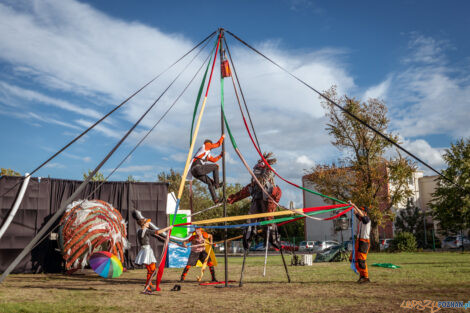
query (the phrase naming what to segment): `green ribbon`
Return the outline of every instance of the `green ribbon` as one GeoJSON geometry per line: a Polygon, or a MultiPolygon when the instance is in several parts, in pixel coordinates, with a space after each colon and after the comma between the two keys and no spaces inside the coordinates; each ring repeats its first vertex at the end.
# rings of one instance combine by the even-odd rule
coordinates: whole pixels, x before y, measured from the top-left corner
{"type": "MultiPolygon", "coordinates": [[[[192,123],[190,135],[190,141],[189,145],[191,146],[192,142],[194,125],[195,120],[198,108],[202,94],[204,87],[208,71],[211,64],[211,62],[208,62],[202,81],[199,89],[198,94],[195,105],[192,119],[192,123]]],[[[211,54],[213,54],[213,52],[216,47],[217,41],[216,42],[212,50],[211,54]]]]}

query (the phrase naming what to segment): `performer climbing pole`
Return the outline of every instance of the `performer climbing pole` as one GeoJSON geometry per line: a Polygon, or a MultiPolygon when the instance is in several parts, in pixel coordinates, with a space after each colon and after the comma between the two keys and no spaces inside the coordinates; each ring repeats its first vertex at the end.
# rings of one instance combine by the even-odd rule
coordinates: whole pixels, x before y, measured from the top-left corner
{"type": "MultiPolygon", "coordinates": [[[[224,78],[230,76],[230,70],[228,66],[228,62],[225,57],[225,50],[223,47],[223,43],[221,40],[220,54],[221,76],[221,129],[222,137],[226,136],[225,135],[223,105],[224,107],[224,78]]],[[[226,206],[227,202],[226,195],[226,162],[225,164],[226,157],[225,140],[222,144],[222,167],[223,179],[222,194],[223,211],[224,217],[227,217],[227,210],[226,206]]],[[[228,288],[228,244],[227,246],[228,229],[225,229],[224,234],[224,286],[228,288]]],[[[225,30],[221,29],[221,38],[224,38],[224,31],[225,30]]],[[[227,221],[223,224],[227,225],[227,221]]]]}
{"type": "MultiPolygon", "coordinates": [[[[219,34],[218,38],[210,75],[205,95],[198,118],[188,154],[179,189],[177,199],[174,215],[170,226],[175,224],[175,220],[178,210],[183,192],[186,178],[192,158],[193,151],[199,128],[204,111],[207,100],[209,90],[213,72],[221,39],[222,34],[219,30],[219,34]]],[[[162,254],[160,260],[157,276],[156,283],[156,287],[157,291],[160,291],[160,283],[163,275],[168,247],[168,239],[165,243],[162,254]]],[[[171,236],[171,227],[168,233],[167,239],[171,236]]]]}

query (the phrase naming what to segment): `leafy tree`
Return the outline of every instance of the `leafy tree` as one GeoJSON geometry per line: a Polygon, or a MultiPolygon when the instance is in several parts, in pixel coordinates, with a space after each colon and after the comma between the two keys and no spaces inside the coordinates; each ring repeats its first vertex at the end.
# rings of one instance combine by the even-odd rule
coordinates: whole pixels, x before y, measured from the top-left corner
{"type": "MultiPolygon", "coordinates": [[[[215,205],[214,204],[207,189],[206,185],[195,179],[193,179],[191,188],[189,182],[186,182],[182,197],[180,203],[180,209],[191,209],[190,194],[190,187],[192,190],[192,210],[193,214],[215,205]]],[[[181,180],[181,174],[172,169],[168,172],[162,172],[158,174],[158,182],[169,182],[169,192],[174,192],[176,197],[178,192],[181,180]]],[[[227,215],[230,216],[247,214],[250,201],[247,199],[231,205],[227,204],[227,215]]],[[[193,216],[191,220],[195,221],[219,217],[223,217],[223,205],[193,216]]],[[[242,187],[240,184],[228,184],[226,187],[226,196],[239,191],[242,187]]],[[[214,236],[214,240],[223,240],[225,231],[223,229],[209,230],[214,236]]],[[[229,237],[240,235],[241,231],[238,229],[229,229],[228,234],[229,237]]],[[[217,190],[220,198],[222,195],[222,188],[217,190]]],[[[232,224],[236,224],[240,222],[233,222],[232,224]]]]}
{"type": "Polygon", "coordinates": [[[415,237],[418,247],[423,248],[428,248],[432,247],[432,232],[433,224],[426,221],[426,225],[424,225],[425,221],[425,216],[421,209],[413,205],[411,201],[408,201],[406,208],[399,211],[395,221],[395,228],[397,232],[407,232],[413,234],[415,237]],[[425,238],[424,227],[426,230],[426,241],[425,238]]]}
{"type": "Polygon", "coordinates": [[[20,173],[13,170],[9,168],[1,168],[0,176],[21,176],[21,174],[20,173]]]}
{"type": "Polygon", "coordinates": [[[390,248],[389,248],[391,252],[412,252],[416,251],[417,247],[417,245],[416,240],[413,234],[408,232],[400,232],[395,235],[395,236],[393,240],[390,245],[390,248]]]}
{"type": "Polygon", "coordinates": [[[295,238],[295,244],[299,244],[299,240],[301,237],[303,241],[305,237],[305,219],[301,219],[299,220],[294,222],[288,223],[279,227],[279,232],[283,240],[285,239],[292,242],[294,237],[295,238]]]}
{"type": "MultiPolygon", "coordinates": [[[[92,177],[91,181],[105,181],[105,177],[101,172],[97,172],[93,178],[92,177]]],[[[83,177],[84,181],[93,171],[92,170],[88,170],[88,173],[83,173],[83,177]]]]}
{"type": "Polygon", "coordinates": [[[439,221],[441,229],[444,235],[459,233],[464,229],[470,228],[470,139],[460,139],[448,149],[444,153],[443,158],[447,165],[446,169],[442,171],[443,175],[452,180],[455,184],[450,183],[445,179],[439,176],[437,180],[437,188],[433,195],[433,199],[430,204],[433,211],[434,218],[439,221]]]}
{"type": "Polygon", "coordinates": [[[412,233],[413,234],[417,234],[418,228],[422,227],[422,222],[423,216],[419,208],[413,206],[409,200],[405,209],[400,210],[396,218],[395,223],[395,227],[397,231],[406,232],[412,233]]]}
{"type": "MultiPolygon", "coordinates": [[[[333,138],[332,144],[340,150],[343,156],[339,159],[338,164],[327,165],[323,164],[313,168],[307,177],[321,193],[329,195],[339,199],[351,200],[358,205],[369,207],[369,213],[372,223],[372,230],[371,237],[373,246],[378,247],[379,239],[378,227],[388,220],[392,220],[393,216],[390,208],[404,202],[413,193],[408,185],[408,181],[412,176],[415,166],[408,159],[404,158],[398,152],[398,157],[386,159],[385,152],[392,147],[392,144],[336,107],[331,102],[321,99],[322,105],[325,109],[329,122],[326,129],[333,138]],[[389,191],[389,182],[393,187],[389,191]]],[[[376,99],[369,99],[365,102],[345,97],[338,97],[335,85],[325,93],[328,97],[394,141],[398,141],[398,136],[388,132],[389,119],[387,117],[387,107],[383,101],[376,99]]]]}
{"type": "Polygon", "coordinates": [[[133,175],[129,175],[126,181],[129,182],[139,182],[140,180],[134,178],[133,175]]]}

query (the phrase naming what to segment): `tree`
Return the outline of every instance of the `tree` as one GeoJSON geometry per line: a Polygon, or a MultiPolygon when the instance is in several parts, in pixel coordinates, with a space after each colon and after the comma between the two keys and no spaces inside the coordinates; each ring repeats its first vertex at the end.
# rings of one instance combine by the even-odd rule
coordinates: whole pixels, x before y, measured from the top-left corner
{"type": "Polygon", "coordinates": [[[411,201],[408,201],[407,206],[405,209],[400,210],[396,217],[395,223],[395,227],[397,231],[406,232],[411,233],[415,235],[420,227],[420,225],[422,229],[422,221],[423,215],[417,207],[412,205],[411,201]]]}
{"type": "Polygon", "coordinates": [[[425,222],[425,216],[422,211],[417,207],[413,205],[412,201],[408,201],[407,206],[405,209],[400,210],[396,217],[395,224],[395,228],[397,232],[405,232],[413,234],[416,240],[417,244],[419,248],[428,248],[432,247],[432,232],[433,224],[431,223],[425,222]],[[424,234],[426,229],[426,235],[424,234]]]}
{"type": "Polygon", "coordinates": [[[140,180],[134,178],[133,175],[129,175],[126,181],[129,182],[140,182],[140,180]]]}
{"type": "Polygon", "coordinates": [[[470,139],[459,139],[455,144],[451,144],[450,149],[446,149],[443,158],[447,165],[446,169],[442,171],[442,174],[454,182],[454,185],[439,175],[437,182],[437,189],[433,194],[433,198],[430,205],[433,210],[433,215],[435,219],[439,221],[442,233],[446,235],[460,233],[465,229],[470,228],[470,139]]]}
{"type": "MultiPolygon", "coordinates": [[[[192,200],[192,210],[193,214],[201,211],[214,205],[205,185],[195,179],[192,182],[193,199],[192,200]]],[[[168,172],[162,172],[158,174],[158,182],[169,182],[169,192],[174,192],[176,197],[177,195],[181,181],[181,174],[172,169],[168,172]]],[[[250,201],[246,199],[231,205],[227,205],[227,215],[231,216],[247,214],[249,209],[250,201]]],[[[203,212],[192,217],[193,221],[201,220],[219,217],[223,217],[223,207],[221,206],[203,212]]],[[[189,182],[186,182],[182,197],[180,203],[180,209],[190,209],[190,193],[189,195],[190,186],[189,182]]],[[[239,184],[228,184],[226,187],[226,192],[227,196],[238,191],[243,187],[239,184]]],[[[225,231],[222,229],[211,230],[215,240],[223,240],[225,231]]],[[[239,229],[229,229],[228,233],[229,237],[240,235],[241,233],[239,229]]],[[[219,196],[221,199],[222,188],[218,189],[219,196]]],[[[229,223],[230,224],[238,224],[240,221],[229,223]]]]}
{"type": "MultiPolygon", "coordinates": [[[[312,169],[307,177],[321,193],[329,195],[339,199],[351,200],[358,205],[369,207],[369,213],[372,223],[372,230],[371,237],[373,246],[378,247],[379,237],[378,227],[388,220],[393,219],[392,207],[404,202],[413,193],[409,187],[408,182],[415,170],[415,165],[410,161],[397,153],[398,157],[386,159],[385,155],[386,151],[392,148],[392,144],[344,112],[340,110],[332,103],[321,98],[322,105],[325,109],[329,122],[326,129],[333,138],[332,144],[339,149],[343,156],[338,161],[339,167],[335,163],[331,165],[321,164],[312,169]],[[394,188],[389,188],[389,183],[394,188]]],[[[344,96],[338,97],[335,85],[324,93],[329,98],[373,127],[392,140],[398,142],[398,136],[388,132],[389,119],[387,117],[387,107],[383,101],[371,98],[364,102],[344,96]]]]}
{"type": "MultiPolygon", "coordinates": [[[[105,177],[104,176],[101,172],[97,172],[91,179],[91,181],[105,181],[105,177]]],[[[83,179],[86,180],[89,175],[93,172],[92,170],[88,170],[88,173],[83,173],[83,179]]]]}
{"type": "Polygon", "coordinates": [[[417,244],[415,236],[411,233],[407,232],[398,232],[395,236],[393,240],[390,244],[390,248],[389,248],[391,252],[415,252],[416,250],[417,244]]]}
{"type": "Polygon", "coordinates": [[[1,168],[0,176],[21,176],[21,174],[20,173],[13,170],[9,168],[1,168]]]}

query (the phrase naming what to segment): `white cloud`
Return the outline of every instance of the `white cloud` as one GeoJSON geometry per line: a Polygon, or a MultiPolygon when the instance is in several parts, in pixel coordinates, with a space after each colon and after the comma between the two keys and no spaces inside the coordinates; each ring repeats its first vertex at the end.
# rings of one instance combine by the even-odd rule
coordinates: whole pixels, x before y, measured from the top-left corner
{"type": "MultiPolygon", "coordinates": [[[[405,140],[402,145],[408,150],[427,163],[438,170],[443,168],[446,165],[442,156],[444,153],[444,148],[433,148],[427,141],[420,139],[416,140],[405,140]]],[[[434,175],[435,173],[426,167],[420,164],[417,165],[427,173],[434,175]]]]}
{"type": "Polygon", "coordinates": [[[59,163],[49,163],[44,166],[47,168],[49,168],[62,169],[67,167],[63,164],[59,163]]]}
{"type": "Polygon", "coordinates": [[[302,165],[306,165],[306,166],[310,167],[314,166],[315,162],[309,158],[309,157],[305,155],[300,155],[296,160],[296,162],[302,165]]]}
{"type": "MultiPolygon", "coordinates": [[[[110,128],[101,124],[98,125],[94,127],[94,131],[95,130],[103,134],[108,137],[119,139],[125,134],[119,130],[110,128]]],[[[81,119],[79,119],[75,121],[76,123],[87,128],[91,126],[93,122],[81,119]]]]}
{"type": "Polygon", "coordinates": [[[406,137],[417,137],[435,134],[445,134],[455,138],[470,136],[470,129],[467,124],[470,119],[470,84],[468,80],[469,74],[465,69],[450,65],[444,53],[449,46],[431,38],[420,36],[412,39],[410,45],[410,53],[411,57],[407,58],[406,67],[402,70],[391,74],[392,79],[387,93],[389,107],[393,117],[391,123],[393,127],[402,135],[406,137]]]}
{"type": "MultiPolygon", "coordinates": [[[[67,116],[70,124],[87,127],[113,104],[117,104],[193,46],[193,42],[181,35],[169,34],[137,22],[127,22],[110,17],[85,4],[70,0],[57,1],[46,0],[37,2],[19,1],[0,4],[0,60],[11,65],[10,80],[3,83],[4,89],[17,103],[36,102],[41,105],[54,106],[61,113],[74,113],[73,117],[67,116]],[[19,84],[18,77],[29,77],[34,87],[19,84]]],[[[252,52],[233,44],[232,38],[227,38],[263,151],[273,151],[278,159],[277,167],[281,175],[299,182],[305,168],[313,164],[330,159],[334,151],[326,134],[324,112],[316,94],[252,52]]],[[[345,51],[330,48],[307,52],[292,52],[282,48],[282,42],[268,41],[255,44],[257,48],[319,90],[325,90],[335,83],[341,95],[357,87],[341,60],[345,51]]],[[[182,168],[187,155],[191,117],[200,76],[180,101],[144,143],[166,156],[154,161],[165,163],[166,168],[178,166],[182,168]]],[[[111,125],[101,125],[96,129],[106,137],[117,139],[123,135],[123,130],[136,121],[183,66],[179,66],[162,77],[122,109],[111,125]]],[[[250,165],[258,159],[244,128],[230,79],[225,79],[226,113],[237,143],[250,165]]],[[[220,134],[220,117],[219,74],[216,70],[196,145],[200,144],[203,138],[217,139],[220,134]]],[[[137,133],[128,139],[136,141],[157,121],[192,75],[206,53],[204,52],[144,120],[137,133]]],[[[248,178],[227,139],[227,165],[232,177],[248,178]]]]}
{"type": "Polygon", "coordinates": [[[164,64],[170,64],[174,57],[170,52],[188,50],[190,43],[180,36],[170,36],[139,23],[128,23],[113,19],[85,4],[70,0],[58,1],[18,1],[11,5],[0,4],[0,35],[2,39],[0,56],[10,62],[31,68],[49,77],[53,77],[69,84],[69,91],[78,91],[106,93],[113,97],[124,97],[134,88],[163,68],[164,64]],[[135,77],[142,77],[138,81],[135,77]]]}
{"type": "MultiPolygon", "coordinates": [[[[155,168],[155,166],[153,165],[132,165],[134,166],[121,167],[115,171],[117,172],[115,173],[133,173],[148,172],[152,172],[155,168]]],[[[113,170],[109,169],[105,171],[111,171],[113,170]]]]}
{"type": "Polygon", "coordinates": [[[417,32],[413,32],[409,41],[408,46],[411,52],[403,61],[406,63],[419,63],[430,64],[446,62],[443,54],[444,50],[449,49],[450,47],[448,42],[443,40],[438,40],[434,38],[424,36],[417,32]]]}
{"type": "Polygon", "coordinates": [[[316,5],[313,1],[307,0],[289,0],[289,5],[290,5],[289,9],[293,11],[303,11],[301,12],[307,11],[311,12],[315,14],[324,14],[325,10],[322,8],[316,5]]]}
{"type": "Polygon", "coordinates": [[[391,78],[387,78],[386,80],[377,85],[368,88],[364,94],[363,99],[366,100],[370,98],[374,98],[379,99],[386,100],[387,96],[387,93],[390,87],[391,82],[391,78]]]}
{"type": "MultiPolygon", "coordinates": [[[[94,118],[98,118],[102,116],[102,114],[92,109],[87,109],[63,100],[59,100],[42,94],[38,92],[31,90],[12,85],[5,82],[0,81],[0,92],[4,98],[9,99],[13,99],[13,104],[22,101],[22,103],[26,102],[30,102],[34,104],[41,103],[50,106],[54,106],[61,109],[89,117],[94,118]]],[[[8,101],[3,100],[7,105],[8,101]]]]}

